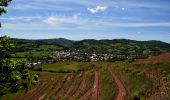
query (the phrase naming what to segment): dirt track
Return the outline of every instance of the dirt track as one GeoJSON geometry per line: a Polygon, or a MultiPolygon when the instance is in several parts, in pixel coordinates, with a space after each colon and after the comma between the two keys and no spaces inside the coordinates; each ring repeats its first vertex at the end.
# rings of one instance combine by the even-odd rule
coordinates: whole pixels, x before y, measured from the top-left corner
{"type": "Polygon", "coordinates": [[[85,93],[82,97],[79,98],[79,100],[84,100],[84,98],[90,97],[91,99],[92,100],[98,100],[99,98],[98,99],[99,95],[99,72],[97,71],[95,71],[94,78],[94,83],[92,89],[91,89],[85,93]]]}
{"type": "Polygon", "coordinates": [[[86,74],[83,74],[82,82],[81,82],[79,87],[75,93],[76,94],[72,94],[74,95],[72,96],[67,100],[71,100],[79,95],[81,91],[85,88],[86,84],[86,76],[87,78],[86,74]]]}
{"type": "Polygon", "coordinates": [[[115,95],[115,100],[125,100],[126,95],[127,97],[127,92],[125,87],[122,81],[119,77],[111,66],[110,67],[109,65],[108,70],[111,74],[117,86],[117,92],[118,90],[116,97],[115,95]]]}

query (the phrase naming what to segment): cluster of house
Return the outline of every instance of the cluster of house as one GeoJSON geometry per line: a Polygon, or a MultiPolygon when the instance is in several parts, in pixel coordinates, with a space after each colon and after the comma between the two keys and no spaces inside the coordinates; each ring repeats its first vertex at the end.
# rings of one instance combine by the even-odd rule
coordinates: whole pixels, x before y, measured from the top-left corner
{"type": "Polygon", "coordinates": [[[31,62],[29,62],[25,63],[26,66],[30,68],[36,66],[44,65],[47,64],[54,63],[56,61],[53,59],[49,59],[51,60],[42,60],[31,62]]]}
{"type": "Polygon", "coordinates": [[[118,61],[125,60],[134,59],[143,58],[143,56],[141,55],[119,55],[109,54],[105,54],[89,53],[83,53],[71,51],[58,51],[54,52],[54,53],[52,57],[52,59],[46,60],[48,59],[44,60],[40,60],[35,62],[27,62],[26,65],[27,66],[31,68],[31,67],[36,66],[48,64],[53,63],[59,61],[64,61],[68,60],[81,61],[87,62],[88,61],[94,62],[95,61],[118,61]]]}
{"type": "Polygon", "coordinates": [[[91,53],[92,54],[88,53],[73,52],[67,51],[56,51],[53,56],[53,58],[57,61],[69,60],[84,61],[104,61],[102,60],[109,61],[118,61],[123,60],[134,59],[141,58],[144,56],[140,55],[119,55],[109,54],[105,54],[91,53]]]}

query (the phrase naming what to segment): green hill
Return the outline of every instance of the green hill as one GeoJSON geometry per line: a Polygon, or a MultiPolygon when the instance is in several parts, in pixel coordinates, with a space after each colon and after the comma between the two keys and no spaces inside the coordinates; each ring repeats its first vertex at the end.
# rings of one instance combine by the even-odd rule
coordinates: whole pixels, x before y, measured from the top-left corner
{"type": "Polygon", "coordinates": [[[170,44],[164,42],[158,41],[139,41],[123,39],[115,39],[113,40],[84,40],[75,42],[71,47],[73,48],[71,49],[79,49],[80,51],[89,52],[105,53],[118,54],[136,54],[151,53],[155,54],[155,55],[159,53],[166,52],[170,51],[170,44]]]}
{"type": "Polygon", "coordinates": [[[59,39],[49,39],[35,40],[17,39],[13,39],[13,41],[17,43],[18,51],[22,51],[26,50],[28,51],[30,50],[39,51],[44,49],[48,50],[48,49],[56,51],[55,50],[77,50],[81,51],[79,52],[95,53],[104,53],[119,54],[130,55],[143,54],[148,55],[146,54],[157,55],[161,53],[168,52],[170,51],[170,44],[160,41],[153,40],[151,41],[139,41],[124,39],[103,40],[99,40],[89,39],[78,41],[74,41],[62,38],[57,38],[59,39]]]}

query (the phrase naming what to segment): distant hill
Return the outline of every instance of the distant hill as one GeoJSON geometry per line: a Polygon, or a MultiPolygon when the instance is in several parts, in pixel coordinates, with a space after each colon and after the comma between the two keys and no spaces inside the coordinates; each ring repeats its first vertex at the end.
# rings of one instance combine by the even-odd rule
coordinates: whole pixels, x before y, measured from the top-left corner
{"type": "Polygon", "coordinates": [[[36,40],[18,39],[11,39],[15,42],[20,45],[21,45],[25,46],[21,48],[27,47],[25,48],[33,46],[35,47],[38,45],[55,45],[59,47],[63,47],[65,49],[78,50],[82,52],[86,52],[93,53],[91,52],[104,53],[119,54],[123,54],[127,55],[132,54],[130,55],[143,54],[147,55],[148,54],[157,55],[161,53],[170,52],[170,44],[160,41],[154,41],[156,40],[148,41],[140,41],[124,39],[102,40],[89,39],[78,41],[74,41],[62,38],[57,38],[59,39],[46,39],[36,40]]]}
{"type": "Polygon", "coordinates": [[[73,48],[71,49],[78,49],[82,51],[89,52],[107,53],[118,54],[144,54],[149,54],[153,53],[155,55],[160,54],[158,53],[166,52],[170,51],[170,44],[160,41],[139,41],[123,39],[104,40],[99,40],[87,39],[89,40],[84,40],[75,42],[71,47],[73,48]]]}
{"type": "Polygon", "coordinates": [[[74,42],[74,41],[62,38],[50,39],[41,39],[35,40],[23,39],[19,39],[13,38],[11,39],[15,42],[22,43],[30,43],[43,44],[50,44],[64,46],[68,46],[73,44],[74,42]]]}

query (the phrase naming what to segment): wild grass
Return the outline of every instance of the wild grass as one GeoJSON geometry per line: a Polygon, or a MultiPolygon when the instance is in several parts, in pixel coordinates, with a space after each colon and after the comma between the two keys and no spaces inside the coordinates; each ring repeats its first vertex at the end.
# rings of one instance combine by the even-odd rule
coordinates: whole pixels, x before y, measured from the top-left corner
{"type": "Polygon", "coordinates": [[[120,66],[122,67],[116,66],[113,67],[115,68],[117,72],[120,76],[124,82],[125,85],[128,91],[128,96],[129,100],[140,99],[138,100],[142,99],[143,100],[146,93],[151,89],[152,85],[151,79],[150,81],[149,79],[144,73],[139,71],[139,72],[132,70],[131,71],[128,67],[120,66]]]}
{"type": "Polygon", "coordinates": [[[41,66],[43,71],[55,72],[60,73],[70,73],[75,72],[86,71],[91,70],[96,68],[100,68],[107,67],[107,64],[108,66],[109,62],[103,62],[105,61],[101,62],[103,61],[95,62],[84,62],[68,61],[61,62],[63,61],[52,64],[49,64],[41,66]]]}
{"type": "Polygon", "coordinates": [[[101,73],[100,81],[99,86],[99,93],[100,97],[99,95],[100,100],[112,100],[114,97],[116,90],[116,86],[112,77],[110,73],[109,73],[107,69],[102,69],[100,73],[101,73]]]}

